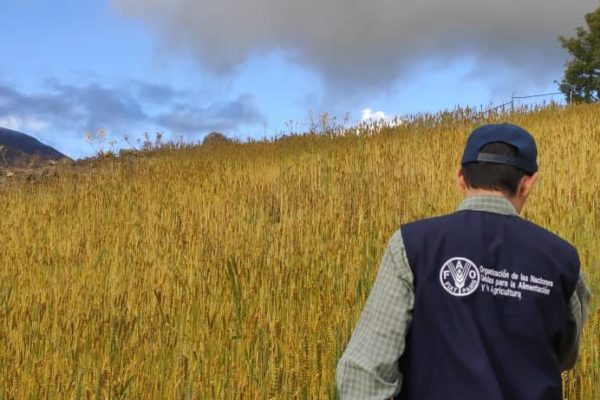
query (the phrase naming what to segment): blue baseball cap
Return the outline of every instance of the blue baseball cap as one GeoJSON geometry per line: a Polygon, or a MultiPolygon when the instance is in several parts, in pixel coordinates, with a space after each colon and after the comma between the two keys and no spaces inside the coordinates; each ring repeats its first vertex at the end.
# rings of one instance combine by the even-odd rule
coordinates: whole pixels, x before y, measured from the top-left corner
{"type": "Polygon", "coordinates": [[[461,163],[463,165],[476,162],[484,162],[511,165],[520,169],[530,175],[538,171],[537,158],[537,147],[534,139],[532,135],[524,129],[512,124],[504,123],[502,124],[490,124],[481,126],[472,131],[467,141],[461,163]],[[488,144],[495,142],[501,142],[515,147],[518,152],[516,156],[492,154],[480,152],[483,147],[488,144]]]}

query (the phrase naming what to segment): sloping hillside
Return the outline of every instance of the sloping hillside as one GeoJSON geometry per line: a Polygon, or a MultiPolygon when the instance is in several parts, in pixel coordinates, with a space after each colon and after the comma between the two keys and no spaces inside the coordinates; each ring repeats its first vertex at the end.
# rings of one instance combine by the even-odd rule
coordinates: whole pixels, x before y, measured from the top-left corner
{"type": "Polygon", "coordinates": [[[390,236],[404,223],[453,211],[462,197],[455,187],[454,175],[468,133],[480,123],[508,121],[531,130],[539,144],[541,177],[522,215],[567,239],[580,250],[581,263],[594,297],[576,369],[563,375],[566,399],[600,399],[600,234],[600,104],[557,107],[482,116],[465,110],[417,117],[396,128],[357,135],[292,135],[277,140],[161,148],[151,152],[136,152],[55,166],[56,178],[42,176],[36,184],[18,181],[0,188],[0,202],[4,210],[0,225],[0,297],[0,398],[173,398],[326,399],[335,397],[335,367],[363,308],[390,236]]]}
{"type": "Polygon", "coordinates": [[[55,149],[42,143],[36,139],[23,133],[8,129],[0,128],[0,167],[15,167],[52,160],[58,160],[68,157],[55,149]]]}

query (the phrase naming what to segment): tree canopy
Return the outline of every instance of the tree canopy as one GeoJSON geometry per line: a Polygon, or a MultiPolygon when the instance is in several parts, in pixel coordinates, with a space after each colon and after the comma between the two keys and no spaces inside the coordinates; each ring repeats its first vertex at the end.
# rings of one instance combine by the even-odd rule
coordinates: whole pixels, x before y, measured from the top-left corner
{"type": "Polygon", "coordinates": [[[227,136],[220,132],[213,131],[204,137],[202,144],[205,145],[212,145],[217,144],[228,143],[232,141],[227,136]]]}
{"type": "Polygon", "coordinates": [[[580,27],[576,28],[576,36],[571,38],[559,37],[561,44],[570,54],[571,58],[567,63],[563,79],[560,84],[559,88],[565,95],[568,101],[579,102],[595,102],[599,101],[600,93],[600,6],[596,11],[586,14],[585,19],[588,28],[580,27]]]}

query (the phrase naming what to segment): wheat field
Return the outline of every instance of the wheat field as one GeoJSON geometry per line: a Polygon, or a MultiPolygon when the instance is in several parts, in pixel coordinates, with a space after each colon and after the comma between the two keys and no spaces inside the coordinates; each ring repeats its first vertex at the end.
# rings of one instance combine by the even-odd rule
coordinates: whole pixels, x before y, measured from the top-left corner
{"type": "MultiPolygon", "coordinates": [[[[310,134],[267,141],[158,149],[140,157],[109,158],[92,168],[67,167],[41,181],[0,186],[0,366],[0,399],[160,398],[171,399],[326,399],[335,397],[335,365],[348,340],[373,281],[388,238],[403,222],[453,211],[461,199],[452,179],[467,135],[478,123],[506,120],[524,126],[535,135],[539,145],[541,179],[527,205],[523,216],[556,232],[577,246],[592,293],[600,290],[600,107],[594,104],[520,111],[481,118],[468,110],[414,117],[406,124],[374,134],[310,134]]],[[[577,368],[564,375],[566,399],[600,399],[600,313],[594,296],[577,368]]]]}

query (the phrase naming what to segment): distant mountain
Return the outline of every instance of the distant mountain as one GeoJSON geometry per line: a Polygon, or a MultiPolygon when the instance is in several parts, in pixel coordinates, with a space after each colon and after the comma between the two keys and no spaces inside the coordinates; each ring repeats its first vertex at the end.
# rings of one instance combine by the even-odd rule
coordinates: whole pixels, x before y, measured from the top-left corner
{"type": "Polygon", "coordinates": [[[24,166],[32,163],[43,162],[50,160],[59,160],[68,157],[55,149],[42,143],[36,139],[26,134],[4,128],[0,128],[0,168],[5,167],[24,166]]]}

